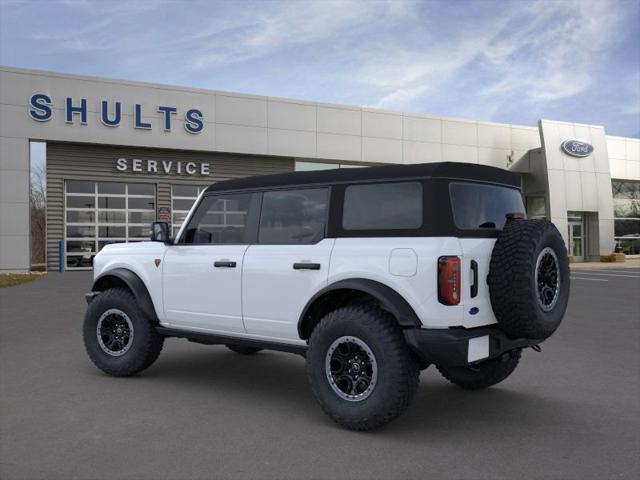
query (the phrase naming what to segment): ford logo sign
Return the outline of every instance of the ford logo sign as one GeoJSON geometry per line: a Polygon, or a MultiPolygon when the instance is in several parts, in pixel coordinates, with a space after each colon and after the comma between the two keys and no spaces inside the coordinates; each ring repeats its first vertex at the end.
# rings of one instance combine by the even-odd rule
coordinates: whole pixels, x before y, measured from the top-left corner
{"type": "Polygon", "coordinates": [[[562,150],[567,154],[576,157],[587,157],[594,151],[594,147],[590,144],[586,142],[573,139],[575,140],[568,140],[564,141],[561,145],[562,150]]]}

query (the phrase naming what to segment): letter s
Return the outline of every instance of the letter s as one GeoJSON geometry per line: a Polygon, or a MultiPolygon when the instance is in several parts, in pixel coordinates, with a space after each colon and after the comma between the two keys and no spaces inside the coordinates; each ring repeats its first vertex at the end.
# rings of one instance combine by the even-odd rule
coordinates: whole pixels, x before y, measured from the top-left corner
{"type": "Polygon", "coordinates": [[[117,159],[116,169],[119,171],[126,171],[127,167],[127,160],[124,158],[121,158],[117,159]]]}
{"type": "Polygon", "coordinates": [[[186,112],[185,117],[185,122],[184,127],[187,132],[192,134],[196,134],[201,133],[204,127],[203,119],[203,115],[201,111],[197,109],[191,109],[186,112]]]}
{"type": "Polygon", "coordinates": [[[53,114],[51,106],[52,102],[50,97],[45,94],[38,93],[31,96],[30,101],[30,107],[29,114],[31,118],[37,121],[43,122],[51,120],[53,114]]]}

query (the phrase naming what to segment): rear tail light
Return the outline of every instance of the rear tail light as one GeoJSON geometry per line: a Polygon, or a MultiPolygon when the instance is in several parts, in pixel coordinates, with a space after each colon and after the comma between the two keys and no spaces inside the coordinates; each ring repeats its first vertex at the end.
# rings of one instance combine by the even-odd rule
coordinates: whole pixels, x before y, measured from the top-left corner
{"type": "Polygon", "coordinates": [[[460,258],[455,256],[443,256],[438,258],[438,296],[439,302],[445,305],[458,305],[460,302],[460,258]]]}

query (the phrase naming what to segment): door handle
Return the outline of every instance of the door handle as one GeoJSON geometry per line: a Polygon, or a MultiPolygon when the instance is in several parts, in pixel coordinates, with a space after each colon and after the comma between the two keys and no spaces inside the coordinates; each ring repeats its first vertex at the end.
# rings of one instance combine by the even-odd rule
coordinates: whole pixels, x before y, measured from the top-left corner
{"type": "Polygon", "coordinates": [[[475,260],[471,260],[471,268],[473,279],[473,283],[471,286],[470,291],[470,295],[472,298],[477,296],[478,292],[478,265],[476,261],[475,260]]]}
{"type": "Polygon", "coordinates": [[[301,262],[297,262],[293,264],[293,269],[298,270],[306,269],[309,270],[320,270],[321,266],[321,264],[319,263],[301,262]]]}
{"type": "Polygon", "coordinates": [[[215,261],[214,263],[214,267],[219,268],[223,267],[230,268],[235,268],[236,266],[236,262],[234,261],[229,261],[223,260],[225,261],[215,261]]]}

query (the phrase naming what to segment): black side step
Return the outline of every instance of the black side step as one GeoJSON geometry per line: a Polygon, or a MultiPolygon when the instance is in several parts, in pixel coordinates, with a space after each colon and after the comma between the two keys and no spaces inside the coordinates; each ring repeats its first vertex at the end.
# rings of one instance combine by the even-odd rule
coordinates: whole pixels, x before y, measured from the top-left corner
{"type": "Polygon", "coordinates": [[[158,326],[155,331],[166,337],[170,337],[185,338],[193,342],[207,345],[230,344],[242,346],[253,347],[271,350],[293,353],[305,356],[307,349],[307,345],[297,345],[273,342],[214,334],[181,330],[158,326]]]}

